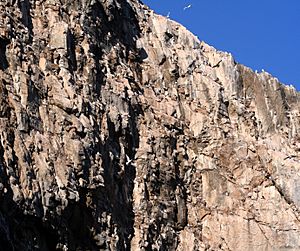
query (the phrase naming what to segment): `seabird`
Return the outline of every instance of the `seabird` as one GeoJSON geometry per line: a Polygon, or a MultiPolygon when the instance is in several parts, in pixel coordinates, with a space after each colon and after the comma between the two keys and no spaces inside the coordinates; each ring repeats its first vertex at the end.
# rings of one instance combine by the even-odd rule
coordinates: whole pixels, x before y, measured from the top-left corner
{"type": "Polygon", "coordinates": [[[192,7],[192,4],[188,4],[190,5],[184,7],[183,10],[184,10],[188,9],[192,7]]]}
{"type": "Polygon", "coordinates": [[[126,153],[126,165],[129,165],[132,161],[126,153]]]}

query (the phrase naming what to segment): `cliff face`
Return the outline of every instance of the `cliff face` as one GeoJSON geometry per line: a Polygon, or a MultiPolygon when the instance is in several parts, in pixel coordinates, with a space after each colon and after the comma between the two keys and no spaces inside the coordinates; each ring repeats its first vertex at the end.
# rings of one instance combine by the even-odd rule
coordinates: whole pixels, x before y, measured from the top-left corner
{"type": "Polygon", "coordinates": [[[266,72],[256,74],[251,69],[236,63],[230,54],[220,52],[200,41],[182,26],[153,12],[136,0],[45,0],[5,0],[0,3],[0,240],[1,250],[217,250],[300,250],[300,216],[299,107],[300,95],[291,87],[284,86],[266,72]]]}

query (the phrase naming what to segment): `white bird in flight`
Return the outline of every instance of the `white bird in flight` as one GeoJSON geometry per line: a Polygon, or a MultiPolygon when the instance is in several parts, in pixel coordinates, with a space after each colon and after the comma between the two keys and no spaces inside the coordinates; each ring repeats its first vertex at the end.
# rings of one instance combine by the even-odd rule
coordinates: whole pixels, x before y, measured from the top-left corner
{"type": "Polygon", "coordinates": [[[184,10],[188,9],[192,7],[192,4],[190,4],[186,6],[182,9],[184,10]]]}
{"type": "Polygon", "coordinates": [[[126,153],[126,165],[129,165],[132,161],[126,153]]]}

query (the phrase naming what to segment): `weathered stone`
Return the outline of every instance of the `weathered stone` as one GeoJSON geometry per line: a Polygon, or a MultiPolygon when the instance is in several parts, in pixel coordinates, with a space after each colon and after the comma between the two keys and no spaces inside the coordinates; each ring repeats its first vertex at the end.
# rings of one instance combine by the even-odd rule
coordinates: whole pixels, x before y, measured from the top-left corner
{"type": "Polygon", "coordinates": [[[33,0],[29,1],[5,1],[0,4],[0,232],[0,250],[223,250],[300,250],[300,211],[299,108],[299,94],[294,88],[283,85],[267,72],[257,73],[235,62],[231,54],[218,51],[201,41],[178,23],[158,15],[136,0],[86,1],[33,0]]]}
{"type": "Polygon", "coordinates": [[[64,22],[58,22],[60,23],[56,23],[52,28],[52,30],[50,36],[50,42],[49,44],[51,49],[55,49],[57,50],[61,49],[63,50],[67,50],[67,41],[68,25],[64,22]]]}

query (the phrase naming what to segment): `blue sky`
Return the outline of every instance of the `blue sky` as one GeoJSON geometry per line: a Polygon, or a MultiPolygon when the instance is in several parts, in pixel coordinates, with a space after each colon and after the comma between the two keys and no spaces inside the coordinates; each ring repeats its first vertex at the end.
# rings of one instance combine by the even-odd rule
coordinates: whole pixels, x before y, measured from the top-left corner
{"type": "Polygon", "coordinates": [[[259,71],[263,69],[275,76],[282,82],[286,84],[292,84],[300,91],[300,0],[141,0],[148,5],[158,13],[166,16],[170,11],[170,18],[179,22],[195,34],[202,40],[218,49],[232,53],[236,61],[259,71]],[[192,4],[191,8],[184,10],[184,7],[192,4]]]}

